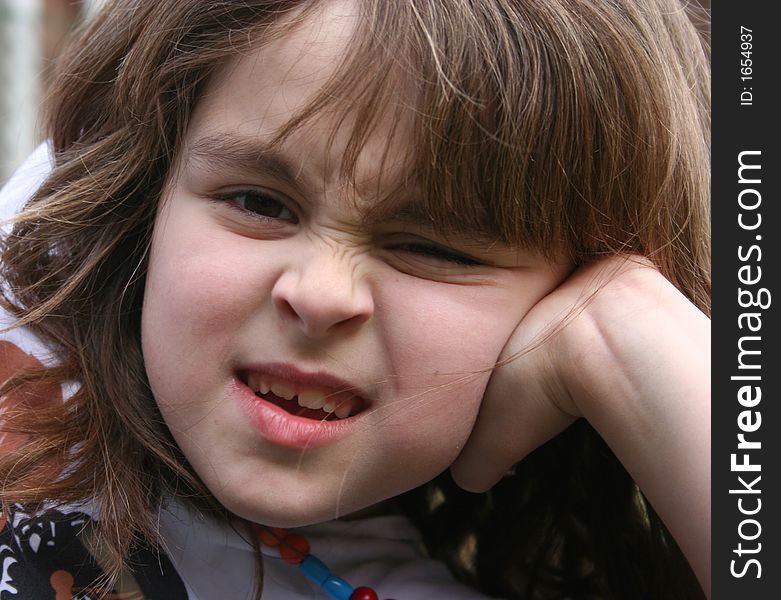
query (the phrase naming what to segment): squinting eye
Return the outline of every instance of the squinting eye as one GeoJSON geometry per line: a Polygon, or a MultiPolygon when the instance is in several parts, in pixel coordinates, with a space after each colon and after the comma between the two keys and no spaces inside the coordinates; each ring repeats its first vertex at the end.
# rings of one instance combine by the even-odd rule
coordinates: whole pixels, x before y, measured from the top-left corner
{"type": "Polygon", "coordinates": [[[480,261],[437,245],[419,242],[410,242],[395,245],[390,249],[398,250],[453,263],[468,266],[474,266],[482,264],[480,261]]]}
{"type": "Polygon", "coordinates": [[[292,223],[298,223],[298,218],[283,202],[272,195],[258,190],[240,190],[240,191],[224,193],[217,196],[220,200],[230,202],[239,209],[254,216],[266,219],[288,221],[292,223]]]}

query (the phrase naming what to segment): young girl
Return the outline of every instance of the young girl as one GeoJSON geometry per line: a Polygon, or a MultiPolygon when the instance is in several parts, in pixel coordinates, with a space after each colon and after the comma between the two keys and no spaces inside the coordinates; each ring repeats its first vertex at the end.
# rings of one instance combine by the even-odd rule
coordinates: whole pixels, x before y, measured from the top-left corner
{"type": "Polygon", "coordinates": [[[71,42],[50,95],[48,139],[5,189],[2,201],[8,224],[3,241],[2,441],[3,563],[0,598],[344,599],[517,598],[694,598],[709,594],[710,499],[707,59],[700,41],[678,0],[403,0],[240,0],[115,0],[71,42]]]}

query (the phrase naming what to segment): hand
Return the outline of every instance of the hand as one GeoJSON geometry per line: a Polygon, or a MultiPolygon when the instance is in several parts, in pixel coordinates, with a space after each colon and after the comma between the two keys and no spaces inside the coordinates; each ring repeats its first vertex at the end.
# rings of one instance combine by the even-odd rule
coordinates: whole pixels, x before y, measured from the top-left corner
{"type": "Polygon", "coordinates": [[[625,256],[611,258],[580,268],[528,312],[510,338],[500,358],[500,365],[491,376],[473,432],[451,469],[455,481],[466,490],[481,491],[490,488],[515,463],[568,426],[576,418],[585,417],[612,448],[662,517],[691,563],[708,594],[710,553],[710,321],[645,259],[625,256]]]}

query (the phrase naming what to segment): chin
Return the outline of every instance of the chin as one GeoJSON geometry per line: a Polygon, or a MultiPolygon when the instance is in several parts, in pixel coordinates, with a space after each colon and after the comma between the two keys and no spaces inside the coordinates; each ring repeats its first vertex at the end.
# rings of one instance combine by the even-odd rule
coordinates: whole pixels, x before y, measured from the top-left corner
{"type": "Polygon", "coordinates": [[[260,494],[249,497],[245,495],[225,494],[214,494],[218,501],[229,511],[237,516],[252,522],[274,527],[293,528],[328,521],[365,508],[367,504],[342,503],[334,499],[329,501],[316,494],[292,494],[281,498],[274,494],[266,495],[259,503],[258,498],[260,494]]]}

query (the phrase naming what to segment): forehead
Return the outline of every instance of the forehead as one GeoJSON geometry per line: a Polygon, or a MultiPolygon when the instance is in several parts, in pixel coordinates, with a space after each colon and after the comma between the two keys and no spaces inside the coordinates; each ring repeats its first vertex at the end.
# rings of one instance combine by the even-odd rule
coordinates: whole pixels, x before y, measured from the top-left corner
{"type": "Polygon", "coordinates": [[[370,132],[361,143],[359,156],[352,157],[349,182],[344,181],[344,161],[349,153],[348,145],[355,135],[356,112],[360,110],[360,101],[345,90],[341,99],[330,102],[280,141],[277,136],[290,122],[312,106],[345,61],[360,18],[352,2],[324,2],[300,19],[295,16],[282,23],[278,33],[259,47],[240,54],[220,67],[209,83],[196,108],[188,130],[185,151],[201,159],[231,160],[241,162],[254,158],[257,164],[270,166],[309,187],[328,188],[349,183],[358,195],[365,197],[376,196],[390,185],[397,185],[407,162],[404,129],[409,127],[405,119],[398,119],[399,110],[373,121],[370,132]]]}

